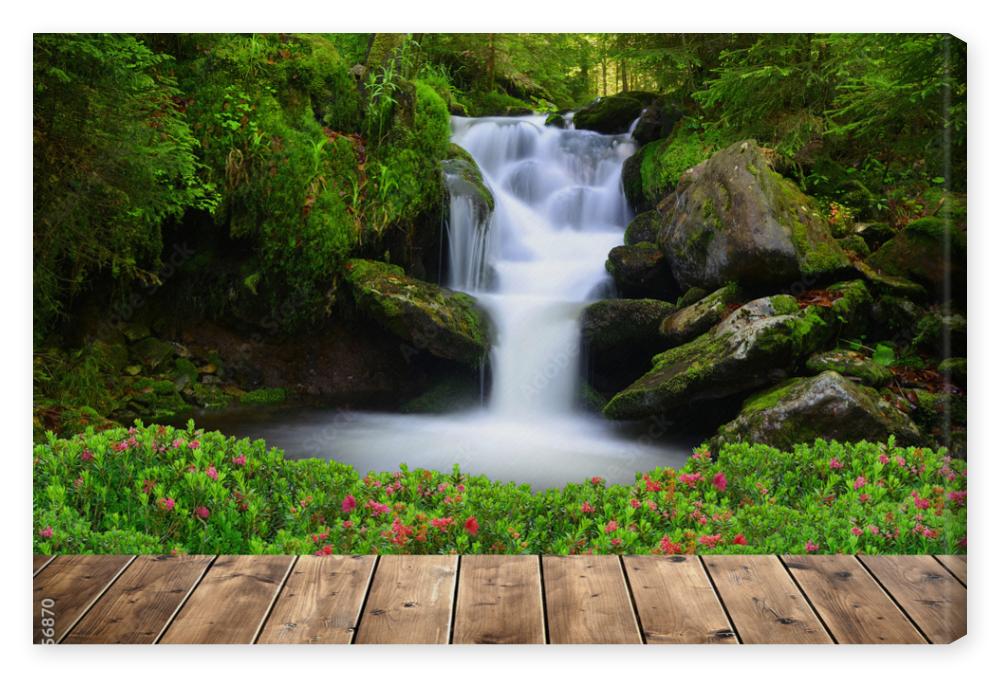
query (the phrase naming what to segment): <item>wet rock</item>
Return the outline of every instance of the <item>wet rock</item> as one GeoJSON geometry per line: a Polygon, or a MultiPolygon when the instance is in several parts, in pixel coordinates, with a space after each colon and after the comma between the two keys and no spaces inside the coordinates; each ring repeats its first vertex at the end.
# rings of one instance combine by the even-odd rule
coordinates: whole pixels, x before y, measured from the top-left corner
{"type": "Polygon", "coordinates": [[[827,371],[811,378],[794,378],[748,399],[738,417],[720,428],[714,443],[744,442],[763,443],[787,450],[800,443],[811,443],[818,438],[829,440],[883,442],[894,435],[898,444],[910,445],[920,443],[921,436],[917,426],[902,412],[881,398],[875,390],[852,382],[834,371],[827,371]]]}
{"type": "Polygon", "coordinates": [[[351,260],[345,267],[347,281],[351,288],[356,305],[364,314],[418,350],[425,350],[438,357],[458,361],[477,368],[489,349],[490,326],[487,314],[478,305],[473,297],[406,276],[401,268],[386,263],[367,260],[351,260]]]}
{"type": "Polygon", "coordinates": [[[934,217],[925,217],[912,222],[902,231],[883,245],[866,260],[868,264],[881,273],[904,278],[926,287],[939,298],[955,298],[961,301],[965,299],[966,265],[966,235],[948,221],[934,217]]]}
{"type": "Polygon", "coordinates": [[[847,256],[833,238],[814,202],[772,169],[769,155],[753,141],[742,141],[722,150],[684,174],[675,191],[659,206],[663,217],[658,242],[668,259],[673,276],[682,288],[696,286],[713,290],[731,281],[746,287],[784,286],[794,282],[808,283],[831,279],[851,271],[847,256]]]}
{"type": "Polygon", "coordinates": [[[806,361],[806,369],[811,372],[817,374],[830,370],[835,371],[843,376],[873,387],[882,387],[891,381],[893,375],[887,368],[876,363],[862,353],[853,350],[835,349],[814,354],[806,361]]]}
{"type": "Polygon", "coordinates": [[[660,97],[643,109],[632,135],[639,145],[644,145],[655,140],[667,138],[671,133],[674,127],[684,117],[684,111],[680,106],[666,98],[660,97]]]}
{"type": "Polygon", "coordinates": [[[691,340],[704,333],[717,324],[731,311],[730,307],[739,301],[740,295],[738,287],[734,284],[730,284],[675,312],[663,319],[659,329],[660,333],[668,345],[677,345],[691,340]]]}
{"type": "Polygon", "coordinates": [[[671,303],[653,299],[610,299],[591,303],[583,312],[581,319],[581,334],[588,378],[596,390],[603,392],[616,392],[635,380],[647,370],[651,356],[667,347],[657,331],[663,318],[675,310],[671,303]]]}
{"type": "Polygon", "coordinates": [[[646,243],[655,244],[659,227],[660,218],[658,214],[655,210],[650,210],[636,215],[626,228],[624,238],[624,242],[626,246],[636,245],[640,243],[646,243]]]}
{"type": "Polygon", "coordinates": [[[676,295],[677,289],[668,269],[663,253],[657,246],[651,243],[640,243],[633,245],[615,247],[610,252],[605,267],[614,280],[619,294],[626,298],[640,298],[649,297],[663,299],[670,299],[676,295]]]}
{"type": "Polygon", "coordinates": [[[638,99],[624,94],[600,98],[578,111],[574,116],[573,120],[575,128],[581,130],[589,130],[607,134],[617,134],[627,132],[633,121],[637,119],[642,111],[643,103],[638,99]]]}

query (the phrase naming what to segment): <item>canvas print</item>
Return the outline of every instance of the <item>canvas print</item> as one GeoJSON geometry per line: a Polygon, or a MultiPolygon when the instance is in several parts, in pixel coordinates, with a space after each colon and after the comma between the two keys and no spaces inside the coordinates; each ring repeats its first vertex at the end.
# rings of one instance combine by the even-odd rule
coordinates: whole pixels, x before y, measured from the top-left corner
{"type": "Polygon", "coordinates": [[[966,45],[947,34],[454,34],[116,34],[35,34],[33,41],[33,635],[35,643],[950,643],[966,633],[966,45]]]}

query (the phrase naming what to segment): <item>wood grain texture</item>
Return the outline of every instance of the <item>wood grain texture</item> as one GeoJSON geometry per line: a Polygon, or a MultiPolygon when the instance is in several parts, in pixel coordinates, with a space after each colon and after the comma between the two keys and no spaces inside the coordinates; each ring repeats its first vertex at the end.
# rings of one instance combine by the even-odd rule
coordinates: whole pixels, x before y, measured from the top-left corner
{"type": "Polygon", "coordinates": [[[642,630],[648,644],[661,644],[737,643],[736,636],[698,556],[626,556],[623,560],[642,630]]]}
{"type": "Polygon", "coordinates": [[[752,644],[819,644],[832,642],[830,637],[777,557],[773,556],[713,555],[704,557],[704,562],[742,642],[752,644]]]}
{"type": "Polygon", "coordinates": [[[945,644],[955,641],[966,634],[966,589],[931,556],[861,556],[861,561],[903,609],[909,617],[932,643],[945,644]]]}
{"type": "Polygon", "coordinates": [[[382,556],[378,562],[356,638],[356,643],[387,644],[446,644],[449,640],[453,602],[459,560],[457,556],[400,556],[382,556]]]}
{"type": "Polygon", "coordinates": [[[165,556],[140,556],[122,573],[114,584],[67,635],[63,642],[77,644],[152,644],[161,633],[182,603],[203,575],[214,557],[210,556],[165,556]]]}
{"type": "Polygon", "coordinates": [[[556,644],[590,643],[595,644],[641,643],[641,637],[618,556],[583,555],[563,557],[543,556],[543,577],[550,642],[556,644]]]}
{"type": "Polygon", "coordinates": [[[461,561],[454,623],[453,642],[461,644],[541,644],[545,642],[545,628],[539,560],[537,556],[479,555],[462,557],[461,561]]]}
{"type": "Polygon", "coordinates": [[[844,555],[784,556],[787,566],[835,638],[840,643],[874,644],[885,643],[925,643],[924,639],[855,557],[844,555]]]}
{"type": "Polygon", "coordinates": [[[135,557],[122,555],[73,555],[57,557],[50,563],[33,579],[33,643],[41,643],[50,638],[58,643],[79,619],[135,557]],[[44,625],[49,619],[53,619],[53,626],[44,625]],[[52,636],[46,635],[45,631],[52,628],[52,636]]]}
{"type": "Polygon", "coordinates": [[[312,556],[299,558],[284,587],[258,640],[260,644],[301,643],[328,644],[349,644],[356,630],[363,602],[368,589],[375,563],[376,556],[312,556]]]}
{"type": "Polygon", "coordinates": [[[38,574],[37,573],[41,570],[55,557],[51,555],[33,555],[33,576],[38,574]]]}
{"type": "Polygon", "coordinates": [[[950,571],[963,585],[967,585],[967,559],[966,555],[937,555],[936,559],[950,571]]]}
{"type": "Polygon", "coordinates": [[[160,642],[185,644],[222,643],[248,644],[254,640],[268,612],[271,608],[295,559],[289,556],[219,556],[165,632],[160,642]]]}

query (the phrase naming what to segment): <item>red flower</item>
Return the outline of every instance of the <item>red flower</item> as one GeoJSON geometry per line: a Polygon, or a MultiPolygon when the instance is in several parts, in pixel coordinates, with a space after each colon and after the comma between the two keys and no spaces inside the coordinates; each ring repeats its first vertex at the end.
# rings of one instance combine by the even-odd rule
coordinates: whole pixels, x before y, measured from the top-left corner
{"type": "Polygon", "coordinates": [[[964,505],[966,500],[967,492],[965,491],[952,491],[947,494],[948,499],[954,502],[960,506],[964,505]]]}
{"type": "Polygon", "coordinates": [[[698,542],[703,545],[710,548],[714,548],[718,543],[721,539],[721,534],[714,535],[704,535],[699,538],[698,542]]]}
{"type": "Polygon", "coordinates": [[[857,536],[861,536],[863,533],[862,529],[861,529],[856,526],[853,526],[851,530],[852,535],[857,536]]]}
{"type": "Polygon", "coordinates": [[[88,462],[93,460],[93,453],[85,448],[81,454],[81,460],[84,462],[88,462]]]}
{"type": "Polygon", "coordinates": [[[858,476],[853,485],[854,489],[857,490],[864,486],[867,482],[863,476],[858,476]]]}
{"type": "Polygon", "coordinates": [[[719,472],[713,477],[712,482],[713,486],[720,492],[725,492],[727,485],[727,478],[723,472],[719,472]]]}
{"type": "Polygon", "coordinates": [[[835,458],[832,458],[829,464],[829,468],[833,470],[838,470],[843,468],[843,464],[835,458]]]}
{"type": "Polygon", "coordinates": [[[247,460],[245,454],[240,454],[232,459],[232,463],[236,466],[241,466],[245,465],[247,460]]]}
{"type": "Polygon", "coordinates": [[[199,448],[201,443],[197,440],[193,440],[188,443],[188,447],[193,450],[199,448]]]}
{"type": "Polygon", "coordinates": [[[594,486],[598,486],[602,484],[604,479],[599,476],[595,476],[591,478],[591,482],[594,486]]]}
{"type": "Polygon", "coordinates": [[[686,473],[680,474],[678,478],[683,483],[689,487],[693,488],[702,478],[702,474],[698,472],[689,474],[686,473]]]}
{"type": "Polygon", "coordinates": [[[819,546],[810,540],[805,543],[805,549],[807,553],[815,552],[819,550],[819,546]]]}
{"type": "Polygon", "coordinates": [[[453,517],[444,517],[442,518],[438,518],[432,519],[430,523],[432,527],[442,531],[446,530],[453,522],[453,517]]]}
{"type": "Polygon", "coordinates": [[[680,544],[672,542],[669,536],[664,535],[659,544],[660,550],[665,554],[679,554],[683,551],[683,547],[680,544]]]}
{"type": "Polygon", "coordinates": [[[43,538],[48,539],[52,538],[53,534],[53,530],[51,526],[47,526],[39,531],[39,536],[43,538]]]}
{"type": "Polygon", "coordinates": [[[208,477],[213,480],[218,480],[218,473],[215,467],[210,465],[211,466],[207,467],[205,472],[208,477]]]}
{"type": "Polygon", "coordinates": [[[350,494],[347,494],[342,501],[341,508],[344,513],[348,513],[352,511],[356,508],[356,500],[354,496],[350,494]]]}
{"type": "Polygon", "coordinates": [[[387,513],[390,511],[388,505],[375,501],[370,499],[365,506],[376,515],[387,513]]]}
{"type": "Polygon", "coordinates": [[[158,501],[160,508],[168,512],[173,510],[175,505],[175,501],[171,498],[160,498],[158,501]]]}
{"type": "Polygon", "coordinates": [[[916,491],[912,491],[911,495],[913,498],[916,509],[925,510],[929,508],[929,501],[920,497],[916,491]]]}
{"type": "Polygon", "coordinates": [[[638,509],[641,505],[640,501],[634,498],[630,500],[630,506],[634,509],[638,509]]]}
{"type": "Polygon", "coordinates": [[[204,520],[208,519],[210,515],[210,510],[206,507],[202,505],[195,508],[194,513],[197,518],[204,520]]]}
{"type": "Polygon", "coordinates": [[[737,534],[733,539],[733,544],[740,545],[747,545],[748,541],[743,534],[737,534]]]}
{"type": "Polygon", "coordinates": [[[611,520],[606,524],[605,529],[605,533],[612,533],[618,529],[618,524],[615,520],[611,520]]]}
{"type": "Polygon", "coordinates": [[[465,521],[464,526],[469,534],[474,536],[478,533],[479,527],[478,521],[475,516],[471,516],[465,521]]]}
{"type": "Polygon", "coordinates": [[[586,514],[587,513],[593,513],[595,510],[593,506],[591,505],[589,501],[585,501],[581,506],[581,511],[586,514]]]}
{"type": "Polygon", "coordinates": [[[622,541],[620,538],[612,538],[610,542],[612,546],[617,546],[621,545],[622,541]]]}

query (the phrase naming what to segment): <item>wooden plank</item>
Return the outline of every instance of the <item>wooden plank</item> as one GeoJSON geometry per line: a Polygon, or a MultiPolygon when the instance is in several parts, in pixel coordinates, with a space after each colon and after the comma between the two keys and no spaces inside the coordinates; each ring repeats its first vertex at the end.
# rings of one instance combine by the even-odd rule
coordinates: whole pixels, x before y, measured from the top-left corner
{"type": "Polygon", "coordinates": [[[641,643],[641,637],[619,558],[615,556],[601,556],[586,555],[562,557],[543,556],[543,577],[550,642],[557,644],[572,644],[581,643],[606,644],[641,643]]]}
{"type": "Polygon", "coordinates": [[[33,555],[33,576],[38,574],[49,562],[55,558],[53,555],[33,555]]]}
{"type": "Polygon", "coordinates": [[[652,644],[680,644],[737,643],[736,636],[698,556],[626,556],[623,560],[641,626],[646,642],[652,644]]]}
{"type": "Polygon", "coordinates": [[[963,585],[967,585],[967,559],[966,555],[937,555],[935,558],[951,572],[963,585]]]}
{"type": "Polygon", "coordinates": [[[163,635],[160,643],[205,644],[219,644],[223,643],[248,644],[255,639],[282,586],[295,558],[290,556],[219,556],[163,635]]]}
{"type": "Polygon", "coordinates": [[[70,555],[57,557],[33,579],[33,643],[59,642],[135,557],[124,555],[70,555]]]}
{"type": "Polygon", "coordinates": [[[153,644],[202,576],[214,557],[210,556],[163,556],[140,556],[123,572],[116,582],[69,633],[63,642],[75,644],[153,644]]]}
{"type": "Polygon", "coordinates": [[[302,643],[325,644],[349,644],[356,630],[362,607],[371,579],[376,556],[310,556],[299,558],[258,640],[261,644],[283,644],[302,643]]]}
{"type": "Polygon", "coordinates": [[[459,560],[457,556],[419,555],[380,556],[355,641],[364,644],[446,644],[449,640],[453,602],[459,560]]]}
{"type": "Polygon", "coordinates": [[[868,573],[855,557],[844,555],[784,556],[787,566],[835,638],[840,643],[868,644],[879,643],[925,643],[924,639],[883,590],[868,573]]]}
{"type": "Polygon", "coordinates": [[[830,637],[777,557],[773,556],[727,555],[704,556],[704,562],[742,642],[753,644],[819,644],[832,642],[830,637]]]}
{"type": "Polygon", "coordinates": [[[479,555],[462,557],[461,561],[455,614],[453,643],[461,644],[543,644],[545,640],[544,614],[539,560],[537,556],[479,555]]]}
{"type": "Polygon", "coordinates": [[[861,561],[903,609],[909,617],[932,643],[944,644],[953,642],[966,634],[966,589],[931,556],[861,556],[861,561]]]}

